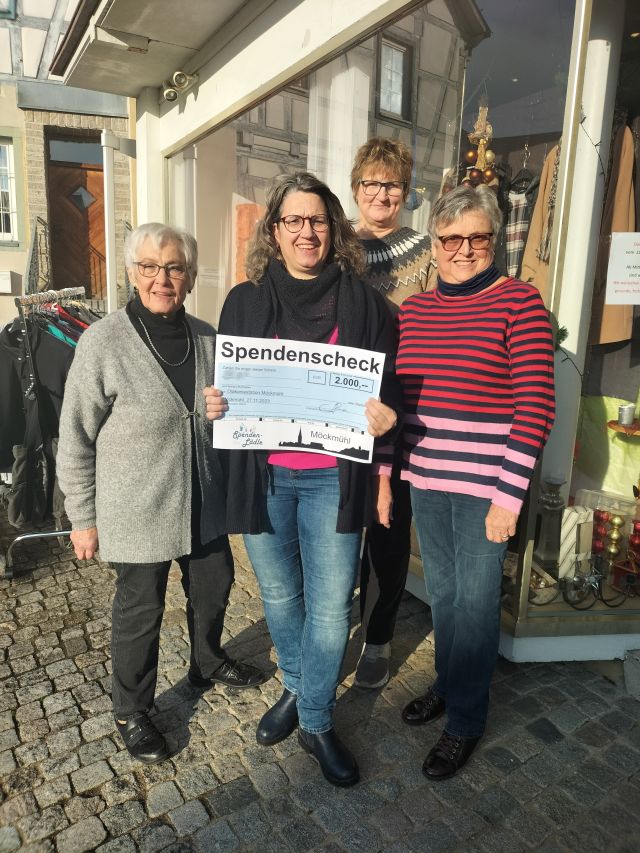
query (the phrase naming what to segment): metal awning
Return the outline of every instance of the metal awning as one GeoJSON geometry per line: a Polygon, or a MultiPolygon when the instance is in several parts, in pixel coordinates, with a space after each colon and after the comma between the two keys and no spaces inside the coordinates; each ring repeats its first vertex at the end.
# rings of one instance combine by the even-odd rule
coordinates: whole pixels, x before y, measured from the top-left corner
{"type": "Polygon", "coordinates": [[[268,4],[261,0],[214,0],[189,0],[187,13],[172,0],[80,0],[68,30],[54,58],[51,68],[52,74],[64,76],[66,84],[93,90],[135,97],[146,87],[159,87],[178,68],[190,70],[189,63],[243,7],[251,5],[259,15],[268,4]]]}

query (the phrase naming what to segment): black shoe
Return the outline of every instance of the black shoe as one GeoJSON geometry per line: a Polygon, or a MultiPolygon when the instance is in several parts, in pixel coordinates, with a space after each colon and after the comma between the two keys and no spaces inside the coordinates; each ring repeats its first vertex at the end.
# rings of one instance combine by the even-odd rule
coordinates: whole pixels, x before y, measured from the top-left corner
{"type": "Polygon", "coordinates": [[[285,688],[281,698],[262,717],[257,727],[256,738],[258,744],[267,746],[276,744],[287,738],[295,729],[298,723],[297,696],[285,688]]]}
{"type": "Polygon", "coordinates": [[[443,714],[445,710],[445,700],[438,696],[431,689],[424,695],[416,698],[406,705],[402,712],[402,720],[409,725],[421,725],[433,721],[443,714]]]}
{"type": "Polygon", "coordinates": [[[359,769],[354,757],[351,753],[341,742],[333,729],[319,734],[312,734],[300,729],[298,733],[298,740],[303,749],[318,761],[323,777],[332,784],[341,787],[349,787],[359,782],[359,769]]]}
{"type": "Polygon", "coordinates": [[[230,687],[239,688],[253,687],[263,683],[270,678],[270,674],[251,665],[228,659],[208,679],[190,670],[187,677],[192,685],[199,688],[207,688],[217,684],[222,684],[230,687]]]}
{"type": "Polygon", "coordinates": [[[146,764],[152,764],[168,759],[170,752],[163,736],[149,719],[146,713],[141,712],[128,717],[124,723],[116,719],[116,726],[124,742],[126,748],[132,757],[146,764]]]}
{"type": "Polygon", "coordinates": [[[464,738],[451,735],[445,731],[427,756],[423,764],[422,771],[429,780],[439,781],[449,779],[465,764],[481,738],[464,738]]]}

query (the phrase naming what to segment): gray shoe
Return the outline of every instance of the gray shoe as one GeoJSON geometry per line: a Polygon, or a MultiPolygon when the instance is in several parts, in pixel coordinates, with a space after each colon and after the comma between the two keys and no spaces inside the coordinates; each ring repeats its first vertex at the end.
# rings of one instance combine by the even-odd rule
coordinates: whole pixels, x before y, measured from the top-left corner
{"type": "Polygon", "coordinates": [[[384,686],[389,679],[390,644],[374,645],[365,643],[355,673],[354,685],[361,688],[374,689],[384,686]]]}

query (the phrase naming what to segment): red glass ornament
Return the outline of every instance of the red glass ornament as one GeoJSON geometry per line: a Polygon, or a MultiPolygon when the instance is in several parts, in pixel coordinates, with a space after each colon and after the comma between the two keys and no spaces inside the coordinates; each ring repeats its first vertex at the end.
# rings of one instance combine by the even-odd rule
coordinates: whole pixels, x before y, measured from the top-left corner
{"type": "Polygon", "coordinates": [[[594,539],[592,543],[592,551],[595,553],[601,553],[604,549],[604,542],[599,539],[594,539]]]}
{"type": "Polygon", "coordinates": [[[594,512],[594,521],[597,523],[605,523],[609,521],[611,517],[610,512],[602,509],[595,509],[594,512]]]}
{"type": "Polygon", "coordinates": [[[640,549],[640,534],[635,532],[629,536],[628,541],[629,545],[634,551],[640,549]]]}
{"type": "Polygon", "coordinates": [[[608,532],[608,528],[603,524],[599,524],[594,527],[594,538],[602,538],[606,536],[608,532]]]}
{"type": "Polygon", "coordinates": [[[481,182],[482,178],[482,174],[481,170],[473,168],[469,172],[468,177],[472,185],[476,186],[481,182]]]}
{"type": "Polygon", "coordinates": [[[637,520],[633,521],[633,533],[636,534],[640,534],[640,520],[637,520]]]}

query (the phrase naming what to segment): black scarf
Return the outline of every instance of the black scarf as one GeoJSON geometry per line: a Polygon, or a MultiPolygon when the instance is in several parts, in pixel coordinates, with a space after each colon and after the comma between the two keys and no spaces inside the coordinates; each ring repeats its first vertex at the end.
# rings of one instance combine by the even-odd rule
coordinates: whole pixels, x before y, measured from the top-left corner
{"type": "Polygon", "coordinates": [[[273,259],[269,263],[265,277],[270,281],[275,302],[276,319],[275,324],[278,337],[288,339],[322,343],[327,341],[337,324],[338,300],[342,275],[338,263],[332,263],[326,266],[317,277],[310,279],[298,279],[290,275],[280,261],[273,259]]]}
{"type": "Polygon", "coordinates": [[[466,296],[473,295],[480,292],[496,282],[502,275],[494,264],[492,264],[484,270],[463,283],[458,284],[454,284],[443,281],[439,274],[437,278],[437,288],[440,293],[445,296],[466,296]]]}

